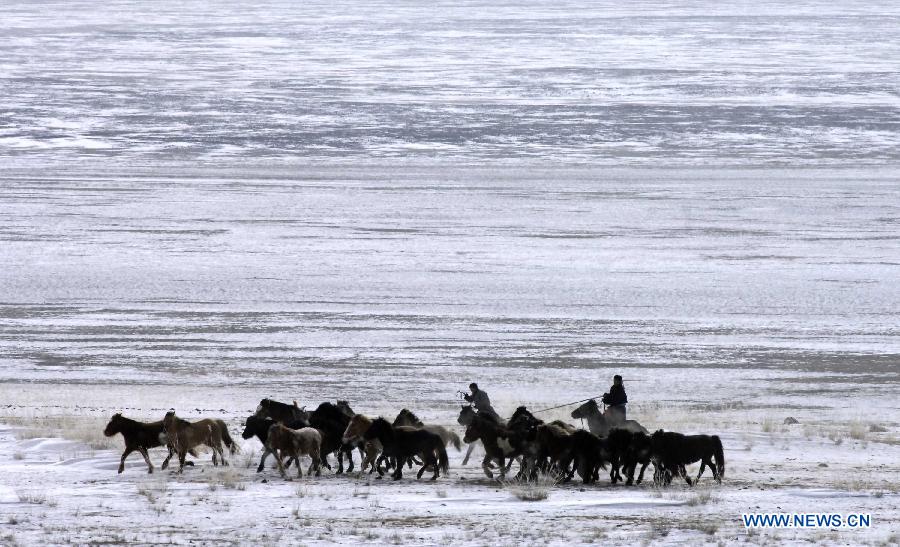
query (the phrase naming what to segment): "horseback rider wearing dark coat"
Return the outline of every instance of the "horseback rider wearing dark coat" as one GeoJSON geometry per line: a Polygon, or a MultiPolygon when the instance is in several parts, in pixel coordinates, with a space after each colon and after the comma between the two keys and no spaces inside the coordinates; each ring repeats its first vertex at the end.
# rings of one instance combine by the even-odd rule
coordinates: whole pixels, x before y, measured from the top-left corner
{"type": "Polygon", "coordinates": [[[607,412],[619,423],[626,421],[626,410],[627,398],[621,375],[615,375],[613,384],[608,393],[603,394],[602,402],[609,406],[607,412]]]}
{"type": "Polygon", "coordinates": [[[476,410],[480,413],[488,414],[497,419],[498,423],[500,422],[500,417],[491,405],[488,395],[485,391],[479,389],[477,384],[473,382],[470,385],[471,395],[467,394],[463,394],[464,399],[468,402],[472,403],[476,410]]]}

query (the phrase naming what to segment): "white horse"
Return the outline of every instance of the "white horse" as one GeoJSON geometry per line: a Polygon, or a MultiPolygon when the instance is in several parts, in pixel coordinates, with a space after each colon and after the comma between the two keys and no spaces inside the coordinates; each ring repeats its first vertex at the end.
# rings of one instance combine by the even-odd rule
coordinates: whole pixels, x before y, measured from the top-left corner
{"type": "Polygon", "coordinates": [[[635,420],[627,420],[617,423],[601,411],[595,399],[590,399],[577,408],[571,413],[571,417],[577,419],[587,419],[590,432],[599,437],[606,437],[611,429],[622,429],[636,433],[640,433],[649,434],[648,430],[642,426],[635,420]]]}

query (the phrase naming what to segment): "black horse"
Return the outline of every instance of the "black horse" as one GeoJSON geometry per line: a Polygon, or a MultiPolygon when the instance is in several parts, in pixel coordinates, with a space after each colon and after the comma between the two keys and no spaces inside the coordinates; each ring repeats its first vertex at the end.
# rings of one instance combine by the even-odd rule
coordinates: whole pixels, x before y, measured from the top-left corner
{"type": "MultiPolygon", "coordinates": [[[[468,405],[462,405],[457,421],[460,425],[468,427],[476,416],[480,416],[485,419],[489,420],[493,423],[499,425],[506,425],[500,422],[495,415],[488,413],[480,413],[470,404],[468,405]]],[[[468,462],[475,447],[475,443],[470,443],[465,456],[461,465],[467,465],[468,462]]]]}
{"type": "MultiPolygon", "coordinates": [[[[268,433],[271,426],[277,422],[271,418],[252,415],[247,418],[245,422],[245,427],[241,437],[247,440],[253,437],[257,437],[262,444],[264,449],[256,472],[262,472],[264,468],[264,462],[271,453],[267,446],[268,433]]],[[[306,420],[297,420],[284,425],[291,429],[299,429],[311,426],[306,420]]],[[[290,458],[286,466],[289,468],[294,459],[290,458]]]]}
{"type": "Polygon", "coordinates": [[[643,433],[613,428],[607,437],[607,444],[613,469],[611,473],[611,479],[613,483],[622,480],[620,469],[627,479],[626,484],[631,485],[634,481],[634,474],[638,464],[642,465],[638,479],[638,485],[642,480],[647,466],[651,462],[650,445],[650,437],[643,433]]]}
{"type": "MultiPolygon", "coordinates": [[[[610,453],[605,440],[585,430],[578,430],[571,434],[571,448],[570,452],[559,465],[564,469],[568,468],[569,464],[573,464],[573,472],[577,471],[585,485],[599,480],[599,469],[605,469],[611,458],[610,453]]],[[[566,480],[572,478],[570,473],[566,480]]]]}
{"type": "Polygon", "coordinates": [[[472,417],[468,426],[463,441],[470,444],[480,440],[485,448],[485,456],[482,463],[483,471],[488,478],[494,478],[491,468],[492,461],[496,461],[499,465],[500,474],[503,479],[515,458],[522,455],[526,449],[530,432],[510,428],[500,424],[485,415],[477,414],[472,417]],[[505,463],[508,458],[509,464],[505,463]]]}
{"type": "Polygon", "coordinates": [[[271,418],[277,422],[280,422],[286,425],[299,420],[309,421],[310,413],[297,405],[296,401],[292,404],[283,403],[266,398],[263,398],[260,402],[257,408],[256,415],[262,417],[267,417],[271,418]]]}
{"type": "Polygon", "coordinates": [[[327,459],[327,455],[337,451],[338,459],[338,469],[336,473],[341,475],[344,471],[343,456],[347,456],[349,464],[346,472],[353,472],[354,464],[352,456],[353,446],[345,445],[342,441],[343,434],[352,418],[336,405],[329,402],[322,402],[309,416],[309,425],[319,430],[322,434],[321,456],[322,464],[330,469],[327,459]]]}
{"type": "MultiPolygon", "coordinates": [[[[436,480],[440,475],[441,471],[446,475],[449,471],[449,463],[443,440],[438,435],[422,429],[415,429],[411,430],[396,428],[389,422],[383,418],[376,418],[363,437],[367,440],[377,439],[382,443],[385,453],[394,458],[399,462],[409,461],[413,456],[417,455],[421,457],[423,464],[417,475],[418,480],[427,469],[433,467],[434,473],[431,480],[436,480]]],[[[402,478],[402,465],[397,465],[392,477],[395,481],[402,478]]]]}
{"type": "Polygon", "coordinates": [[[651,434],[650,445],[651,458],[664,475],[666,484],[670,483],[672,475],[680,476],[685,479],[688,485],[693,485],[687,474],[684,466],[700,461],[701,465],[696,479],[697,483],[704,472],[706,466],[709,466],[717,483],[721,483],[725,470],[725,464],[723,448],[720,438],[715,435],[685,435],[678,433],[659,430],[651,434]]]}

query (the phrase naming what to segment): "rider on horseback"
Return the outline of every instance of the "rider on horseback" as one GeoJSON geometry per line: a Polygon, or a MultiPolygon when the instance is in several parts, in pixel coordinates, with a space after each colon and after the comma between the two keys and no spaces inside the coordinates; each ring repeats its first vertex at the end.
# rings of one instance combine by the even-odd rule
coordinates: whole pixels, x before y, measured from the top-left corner
{"type": "Polygon", "coordinates": [[[609,391],[603,395],[602,402],[608,406],[607,415],[614,423],[623,423],[626,419],[626,411],[627,397],[624,387],[621,375],[614,375],[614,382],[609,391]]]}
{"type": "Polygon", "coordinates": [[[477,384],[473,382],[469,386],[471,391],[471,395],[467,394],[463,394],[464,399],[472,404],[479,413],[483,413],[491,415],[500,421],[500,417],[492,407],[488,395],[485,391],[479,389],[477,384]]]}

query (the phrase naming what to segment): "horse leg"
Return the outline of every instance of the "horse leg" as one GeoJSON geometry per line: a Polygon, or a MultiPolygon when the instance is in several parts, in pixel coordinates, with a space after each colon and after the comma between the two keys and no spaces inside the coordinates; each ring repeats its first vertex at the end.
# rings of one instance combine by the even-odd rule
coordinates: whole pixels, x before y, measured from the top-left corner
{"type": "Polygon", "coordinates": [[[433,465],[434,473],[430,481],[435,481],[440,477],[440,472],[439,457],[432,455],[432,461],[433,465]]]}
{"type": "Polygon", "coordinates": [[[693,486],[692,482],[686,471],[685,465],[680,465],[678,469],[678,472],[680,476],[684,478],[689,486],[693,486]]]}
{"type": "Polygon", "coordinates": [[[179,450],[178,452],[179,464],[179,468],[178,473],[181,474],[183,473],[183,468],[185,464],[185,460],[187,454],[185,450],[179,450]]]}
{"type": "Polygon", "coordinates": [[[138,449],[127,446],[124,450],[120,460],[120,464],[118,468],[118,474],[123,473],[125,466],[125,460],[131,453],[138,449]]]}
{"type": "Polygon", "coordinates": [[[426,458],[423,464],[419,470],[417,474],[417,480],[420,480],[422,476],[427,468],[431,460],[430,458],[426,458]]]}
{"type": "Polygon", "coordinates": [[[287,479],[286,474],[284,463],[284,450],[274,449],[272,453],[275,459],[275,466],[279,473],[282,477],[287,479]]]}
{"type": "MultiPolygon", "coordinates": [[[[695,481],[695,484],[699,483],[700,478],[702,475],[704,471],[707,464],[706,458],[702,458],[704,459],[701,459],[701,463],[699,471],[697,477],[695,481]]],[[[710,470],[714,470],[713,464],[709,461],[710,470]]]]}
{"type": "Polygon", "coordinates": [[[148,466],[148,474],[152,474],[154,472],[154,468],[149,456],[148,452],[146,448],[142,447],[138,449],[145,460],[148,466]]]}
{"type": "Polygon", "coordinates": [[[393,480],[397,481],[401,479],[402,477],[402,473],[403,467],[402,462],[398,462],[398,465],[395,466],[395,471],[392,476],[393,480]]]}
{"type": "Polygon", "coordinates": [[[630,462],[630,461],[623,465],[623,469],[625,476],[625,481],[628,486],[632,485],[634,481],[634,474],[636,466],[636,462],[630,462]]]}
{"type": "Polygon", "coordinates": [[[645,471],[650,462],[648,461],[647,461],[642,464],[636,483],[640,485],[642,481],[644,476],[645,471]]]}
{"type": "Polygon", "coordinates": [[[303,475],[299,459],[299,454],[295,456],[292,456],[296,465],[298,474],[298,478],[302,478],[303,475]]]}
{"type": "Polygon", "coordinates": [[[121,457],[120,464],[118,470],[118,474],[121,474],[124,470],[125,465],[125,461],[127,457],[135,449],[127,446],[121,457]]]}
{"type": "Polygon", "coordinates": [[[271,454],[271,452],[268,447],[264,447],[264,450],[261,456],[260,462],[257,469],[257,473],[262,472],[264,469],[264,463],[269,455],[271,454]]]}
{"type": "Polygon", "coordinates": [[[468,446],[466,454],[462,463],[463,466],[467,465],[467,464],[472,453],[475,447],[475,443],[470,443],[468,446]]]}
{"type": "Polygon", "coordinates": [[[380,479],[384,476],[386,470],[389,463],[389,458],[382,454],[378,458],[376,462],[376,469],[380,479]],[[381,465],[384,464],[384,467],[381,465]]]}
{"type": "Polygon", "coordinates": [[[347,448],[346,453],[347,457],[349,461],[349,464],[347,469],[347,473],[353,472],[354,468],[353,451],[352,447],[348,449],[347,448]]]}
{"type": "Polygon", "coordinates": [[[494,478],[490,465],[490,461],[491,459],[489,455],[485,455],[484,459],[482,463],[482,467],[485,474],[490,480],[494,478]]]}
{"type": "Polygon", "coordinates": [[[520,463],[520,468],[522,464],[523,463],[521,463],[523,459],[521,455],[516,457],[510,458],[507,466],[503,470],[503,462],[501,458],[501,465],[502,473],[505,477],[505,474],[509,471],[512,466],[514,462],[518,460],[520,463]]]}
{"type": "Polygon", "coordinates": [[[164,460],[161,466],[161,470],[166,470],[169,464],[170,460],[174,453],[174,452],[171,446],[167,446],[168,450],[168,454],[166,458],[164,460]]]}

